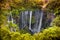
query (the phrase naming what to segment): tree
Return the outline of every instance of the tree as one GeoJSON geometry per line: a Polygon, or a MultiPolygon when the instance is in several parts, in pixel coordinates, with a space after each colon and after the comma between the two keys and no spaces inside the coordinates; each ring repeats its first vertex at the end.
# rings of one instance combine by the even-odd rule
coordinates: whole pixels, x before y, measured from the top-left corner
{"type": "Polygon", "coordinates": [[[60,0],[51,0],[47,6],[48,9],[51,10],[56,14],[60,15],[59,12],[60,14],[60,0]]]}

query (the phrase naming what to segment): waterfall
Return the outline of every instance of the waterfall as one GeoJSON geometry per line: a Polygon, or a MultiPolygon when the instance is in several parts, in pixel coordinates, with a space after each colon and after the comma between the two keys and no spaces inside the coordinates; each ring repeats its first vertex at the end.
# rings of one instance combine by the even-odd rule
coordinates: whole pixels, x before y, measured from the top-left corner
{"type": "Polygon", "coordinates": [[[29,30],[31,30],[31,32],[36,33],[36,32],[40,32],[40,30],[42,23],[42,19],[43,15],[42,11],[38,10],[37,10],[35,11],[34,12],[34,17],[35,19],[34,28],[32,28],[33,26],[31,24],[32,18],[33,14],[32,16],[32,11],[30,11],[30,15],[29,26],[29,30]]]}
{"type": "Polygon", "coordinates": [[[13,18],[11,13],[11,20],[13,24],[13,18]]]}
{"type": "Polygon", "coordinates": [[[21,25],[20,23],[21,29],[22,29],[26,27],[27,26],[27,22],[28,18],[27,20],[28,16],[28,11],[22,11],[20,19],[21,21],[21,25]]]}
{"type": "Polygon", "coordinates": [[[29,26],[29,30],[33,30],[31,29],[31,25],[32,15],[32,11],[30,11],[30,15],[29,26]]]}
{"type": "Polygon", "coordinates": [[[20,27],[24,27],[23,24],[23,19],[24,21],[23,16],[23,11],[22,14],[22,25],[21,23],[22,26],[20,27]]]}
{"type": "Polygon", "coordinates": [[[38,32],[40,32],[42,24],[43,12],[44,11],[41,11],[40,20],[39,25],[38,32]]]}
{"type": "Polygon", "coordinates": [[[35,12],[34,15],[35,20],[34,27],[35,28],[31,28],[33,27],[31,24],[32,18],[33,14],[32,16],[32,11],[30,11],[30,15],[29,24],[29,30],[31,30],[31,32],[36,33],[36,32],[40,32],[41,27],[42,23],[43,12],[39,10],[35,10],[37,11],[33,11],[35,12]]]}
{"type": "Polygon", "coordinates": [[[28,11],[25,11],[25,25],[27,26],[28,15],[28,11]]]}
{"type": "Polygon", "coordinates": [[[37,32],[39,27],[38,28],[40,16],[40,10],[35,10],[34,16],[35,20],[34,29],[33,28],[34,32],[35,34],[37,32]]]}
{"type": "Polygon", "coordinates": [[[15,32],[16,32],[16,28],[15,30],[10,24],[10,22],[14,23],[12,13],[10,11],[10,15],[8,17],[8,24],[9,22],[8,26],[10,27],[10,31],[13,32],[13,28],[15,32]]]}
{"type": "MultiPolygon", "coordinates": [[[[31,31],[32,33],[36,33],[41,31],[41,28],[44,28],[42,25],[47,25],[45,23],[44,24],[42,23],[43,21],[42,20],[43,20],[43,18],[46,19],[47,17],[45,16],[44,18],[43,15],[44,14],[42,10],[28,11],[28,10],[27,11],[22,11],[21,15],[20,15],[21,17],[20,17],[20,20],[21,22],[20,22],[20,26],[22,30],[23,28],[25,28],[26,26],[29,27],[30,32],[31,31]],[[32,20],[34,20],[36,22],[32,23],[32,20]],[[34,19],[33,19],[34,18],[34,19]]],[[[47,14],[46,14],[47,15],[47,14]]],[[[45,21],[46,21],[46,20],[45,21]]]]}
{"type": "Polygon", "coordinates": [[[36,19],[35,27],[37,30],[38,23],[39,15],[39,11],[37,11],[39,10],[35,11],[35,21],[36,19]]]}
{"type": "MultiPolygon", "coordinates": [[[[45,23],[46,22],[47,16],[46,15],[50,16],[46,12],[44,12],[45,14],[44,15],[42,10],[29,11],[29,10],[21,11],[21,13],[20,13],[20,20],[19,20],[20,21],[19,24],[20,26],[19,26],[21,29],[24,29],[26,26],[32,33],[37,33],[37,32],[40,32],[42,28],[47,27],[45,26],[46,24],[49,26],[50,24],[45,23]],[[42,21],[42,20],[44,20],[42,21]],[[42,22],[44,22],[42,23],[42,22]]],[[[8,18],[8,22],[10,22],[11,20],[12,24],[14,19],[13,20],[12,13],[10,12],[10,14],[8,18]]],[[[54,16],[51,15],[52,18],[48,18],[49,20],[47,20],[47,22],[49,23],[48,21],[51,19],[52,21],[54,17],[54,16]]],[[[12,31],[12,28],[11,28],[11,31],[12,31]]],[[[16,29],[14,29],[16,31],[16,29]]]]}
{"type": "Polygon", "coordinates": [[[13,24],[13,19],[11,11],[10,14],[8,18],[8,23],[11,21],[13,24]]]}
{"type": "Polygon", "coordinates": [[[42,24],[43,13],[44,12],[40,10],[30,11],[26,10],[28,11],[22,11],[21,15],[20,16],[20,25],[21,29],[25,28],[26,26],[30,28],[28,29],[33,33],[35,33],[40,32],[42,24]],[[32,15],[35,21],[32,25],[32,15]],[[28,21],[29,21],[29,22],[28,23],[28,21]],[[29,24],[29,25],[28,26],[28,24],[29,24]]]}

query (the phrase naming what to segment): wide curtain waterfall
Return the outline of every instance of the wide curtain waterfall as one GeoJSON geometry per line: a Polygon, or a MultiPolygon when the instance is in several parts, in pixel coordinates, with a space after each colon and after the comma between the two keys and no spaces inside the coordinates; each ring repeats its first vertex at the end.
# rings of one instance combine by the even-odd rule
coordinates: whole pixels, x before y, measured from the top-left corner
{"type": "Polygon", "coordinates": [[[40,32],[40,31],[42,24],[43,13],[44,12],[40,10],[36,10],[34,11],[22,11],[20,15],[20,28],[22,29],[26,27],[26,26],[29,27],[29,30],[34,33],[39,32],[40,32]],[[36,22],[32,23],[34,20],[35,21],[36,22]],[[32,20],[33,17],[34,19],[32,22],[32,20]]]}
{"type": "MultiPolygon", "coordinates": [[[[46,13],[42,10],[37,10],[39,9],[33,11],[29,10],[21,11],[19,17],[19,27],[20,29],[24,29],[25,27],[29,27],[28,28],[32,33],[36,33],[41,31],[41,29],[46,27],[49,26],[54,16],[52,16],[51,12],[49,15],[46,11],[46,13]]],[[[11,23],[15,23],[14,20],[14,19],[11,12],[10,13],[10,14],[8,18],[8,22],[11,21],[13,22],[11,23]]]]}

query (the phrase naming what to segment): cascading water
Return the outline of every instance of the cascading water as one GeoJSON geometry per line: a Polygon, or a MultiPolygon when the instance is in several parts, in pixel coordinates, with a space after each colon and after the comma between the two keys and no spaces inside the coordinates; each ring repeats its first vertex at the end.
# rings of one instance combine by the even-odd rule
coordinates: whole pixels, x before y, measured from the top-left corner
{"type": "Polygon", "coordinates": [[[32,22],[31,24],[32,20],[32,15],[33,17],[32,12],[31,10],[30,12],[30,16],[29,27],[29,31],[30,29],[33,33],[40,32],[40,30],[42,23],[42,19],[43,15],[42,11],[38,10],[36,10],[34,14],[35,21],[36,21],[34,25],[34,29],[33,27],[32,29],[33,26],[31,26],[32,22]],[[40,22],[39,23],[39,21],[40,21],[40,22]]]}
{"type": "Polygon", "coordinates": [[[39,10],[35,10],[33,15],[33,11],[22,11],[20,19],[21,22],[20,22],[20,26],[22,30],[24,27],[28,26],[27,24],[29,23],[29,29],[30,31],[33,32],[33,33],[40,32],[40,29],[42,24],[42,17],[43,17],[43,14],[42,11],[39,10]],[[34,15],[34,18],[35,18],[35,23],[34,23],[34,26],[32,26],[32,17],[34,15]],[[29,19],[29,22],[27,21],[29,19]],[[28,14],[30,15],[28,16],[28,14]],[[33,27],[33,28],[32,28],[33,27]]]}
{"type": "Polygon", "coordinates": [[[20,19],[20,25],[21,29],[22,29],[27,26],[27,22],[28,18],[27,20],[28,16],[28,11],[22,11],[20,19]]]}
{"type": "Polygon", "coordinates": [[[40,15],[38,10],[36,11],[35,12],[35,19],[36,21],[35,25],[34,25],[36,29],[39,27],[37,27],[39,23],[39,17],[40,15]]]}
{"type": "Polygon", "coordinates": [[[44,11],[41,11],[40,20],[38,30],[39,33],[42,25],[42,24],[43,12],[44,11]]]}
{"type": "MultiPolygon", "coordinates": [[[[12,22],[13,24],[13,19],[11,11],[10,14],[8,18],[8,23],[12,22]]],[[[11,33],[13,30],[13,28],[11,26],[10,29],[11,33]]]]}
{"type": "Polygon", "coordinates": [[[23,23],[24,25],[24,23],[23,19],[24,21],[23,16],[23,11],[22,13],[22,26],[20,27],[24,27],[23,23]]]}
{"type": "MultiPolygon", "coordinates": [[[[41,11],[40,10],[36,10],[35,13],[35,19],[36,21],[34,25],[34,31],[35,33],[39,31],[37,30],[40,29],[39,26],[40,23],[38,22],[42,19],[40,18],[41,16],[41,11]]],[[[41,25],[40,24],[40,26],[41,26],[41,25]]]]}
{"type": "Polygon", "coordinates": [[[29,30],[31,30],[32,32],[31,25],[32,15],[32,11],[30,11],[30,15],[29,26],[29,30]]]}
{"type": "MultiPolygon", "coordinates": [[[[44,19],[44,23],[47,19],[45,19],[45,18],[47,18],[47,16],[43,16],[44,12],[42,10],[28,11],[28,10],[27,11],[22,11],[21,15],[20,15],[20,27],[22,29],[25,28],[26,26],[29,27],[29,29],[32,33],[37,33],[37,32],[40,32],[43,27],[43,25],[46,25],[42,23],[43,22],[43,19],[44,19]],[[33,21],[32,21],[33,19],[32,18],[34,18],[34,21],[36,22],[32,23],[33,21]],[[43,18],[44,17],[44,18],[43,18]]],[[[46,14],[47,15],[47,14],[46,14]]]]}
{"type": "Polygon", "coordinates": [[[10,22],[10,20],[13,24],[13,19],[11,11],[10,14],[8,18],[8,22],[10,22]]]}

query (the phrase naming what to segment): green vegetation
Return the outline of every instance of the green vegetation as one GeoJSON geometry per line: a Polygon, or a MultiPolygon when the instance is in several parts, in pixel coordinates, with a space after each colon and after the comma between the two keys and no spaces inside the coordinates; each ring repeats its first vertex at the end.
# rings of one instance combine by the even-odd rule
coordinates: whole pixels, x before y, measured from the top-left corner
{"type": "Polygon", "coordinates": [[[40,33],[34,35],[35,39],[38,40],[59,40],[60,38],[60,30],[59,32],[60,28],[60,27],[54,27],[56,26],[52,27],[51,27],[47,29],[45,29],[40,33]]]}
{"type": "Polygon", "coordinates": [[[52,25],[55,26],[60,26],[60,16],[56,17],[52,22],[52,25]]]}
{"type": "Polygon", "coordinates": [[[0,31],[0,35],[1,33],[0,37],[2,37],[0,39],[3,40],[59,40],[60,38],[60,27],[59,27],[53,26],[55,27],[51,27],[43,30],[42,32],[34,34],[35,35],[28,34],[30,33],[22,34],[24,33],[20,34],[19,32],[11,32],[4,28],[1,28],[0,31]]]}
{"type": "MultiPolygon", "coordinates": [[[[60,0],[49,0],[46,4],[44,1],[40,0],[0,0],[0,40],[60,40],[60,0]],[[54,12],[54,13],[56,17],[52,22],[51,25],[52,23],[52,27],[47,27],[49,28],[43,29],[40,33],[36,33],[32,35],[28,33],[30,32],[26,31],[27,29],[28,31],[27,27],[23,30],[19,30],[18,24],[15,24],[11,22],[9,23],[7,23],[7,18],[10,14],[10,12],[12,12],[11,15],[12,13],[13,17],[15,20],[15,22],[17,18],[18,20],[19,16],[18,16],[20,11],[27,10],[33,10],[38,9],[42,9],[43,6],[44,10],[47,10],[48,12],[52,12],[50,11],[54,12]],[[12,32],[11,30],[12,27],[12,32]],[[44,9],[44,7],[45,7],[45,8],[44,9]]],[[[33,16],[32,19],[32,23],[35,23],[35,20],[33,16]]]]}

